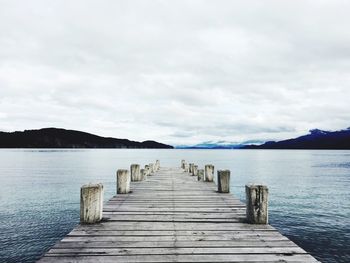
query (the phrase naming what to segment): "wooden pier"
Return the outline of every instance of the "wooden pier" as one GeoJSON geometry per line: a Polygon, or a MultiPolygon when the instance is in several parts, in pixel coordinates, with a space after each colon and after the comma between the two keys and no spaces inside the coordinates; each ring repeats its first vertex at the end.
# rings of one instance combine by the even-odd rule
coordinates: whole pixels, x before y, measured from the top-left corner
{"type": "Polygon", "coordinates": [[[130,193],[117,195],[108,201],[103,208],[103,218],[101,222],[94,224],[82,224],[78,226],[44,255],[38,262],[42,263],[51,262],[190,262],[319,262],[271,226],[262,224],[257,225],[246,223],[246,216],[245,205],[228,193],[218,193],[216,185],[212,182],[198,181],[196,176],[192,176],[181,168],[161,168],[156,172],[143,181],[131,182],[130,193]]]}

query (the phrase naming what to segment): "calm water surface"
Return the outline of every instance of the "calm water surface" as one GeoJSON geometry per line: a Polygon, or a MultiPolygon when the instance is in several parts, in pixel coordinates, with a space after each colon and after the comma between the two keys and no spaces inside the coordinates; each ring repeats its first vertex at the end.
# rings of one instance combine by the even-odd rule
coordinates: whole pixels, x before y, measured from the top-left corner
{"type": "Polygon", "coordinates": [[[147,164],[159,158],[162,166],[179,166],[181,158],[194,162],[202,166],[207,163],[213,163],[216,169],[231,169],[231,192],[244,201],[244,184],[251,182],[265,182],[270,188],[270,223],[295,242],[323,262],[350,262],[350,151],[264,150],[137,150],[121,149],[101,150],[19,150],[0,150],[0,262],[34,262],[53,245],[70,231],[79,221],[79,196],[80,186],[88,182],[102,182],[105,187],[105,201],[115,194],[115,170],[122,168],[128,168],[131,163],[147,164]]]}

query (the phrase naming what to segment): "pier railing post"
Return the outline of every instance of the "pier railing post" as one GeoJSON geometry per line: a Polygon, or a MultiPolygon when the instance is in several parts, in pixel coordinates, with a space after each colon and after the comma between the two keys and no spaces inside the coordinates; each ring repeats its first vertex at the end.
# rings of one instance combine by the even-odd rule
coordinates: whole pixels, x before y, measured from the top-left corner
{"type": "Polygon", "coordinates": [[[103,203],[103,185],[99,183],[100,184],[92,184],[82,185],[80,192],[80,222],[83,224],[90,224],[98,222],[102,219],[103,203]]]}
{"type": "Polygon", "coordinates": [[[150,174],[148,175],[152,175],[155,171],[154,170],[154,164],[152,163],[150,163],[149,166],[150,169],[149,170],[150,174]]]}
{"type": "Polygon", "coordinates": [[[181,168],[184,169],[185,169],[185,162],[186,164],[185,160],[181,160],[181,168]]]}
{"type": "Polygon", "coordinates": [[[217,170],[217,174],[218,192],[221,193],[229,193],[230,191],[230,170],[219,170],[218,172],[217,170]]]}
{"type": "Polygon", "coordinates": [[[185,172],[189,173],[189,164],[185,163],[185,172]]]}
{"type": "Polygon", "coordinates": [[[247,222],[253,224],[268,224],[268,190],[267,186],[263,185],[258,185],[250,184],[245,186],[246,194],[246,212],[247,222]]]}
{"type": "Polygon", "coordinates": [[[204,169],[198,169],[197,175],[198,177],[198,181],[204,181],[204,169]]]}
{"type": "Polygon", "coordinates": [[[149,174],[150,176],[150,169],[149,165],[145,165],[144,169],[146,172],[147,177],[149,174]]]}
{"type": "Polygon", "coordinates": [[[189,166],[189,173],[192,174],[193,173],[193,169],[194,163],[190,163],[189,166]]]}
{"type": "Polygon", "coordinates": [[[157,159],[155,164],[156,166],[156,170],[157,172],[160,168],[160,161],[158,160],[157,159]]]}
{"type": "Polygon", "coordinates": [[[147,180],[147,171],[144,169],[140,169],[141,180],[144,181],[142,180],[147,180]]]}
{"type": "Polygon", "coordinates": [[[132,181],[140,181],[141,179],[140,169],[140,165],[138,164],[133,164],[130,166],[131,180],[132,181]]]}
{"type": "Polygon", "coordinates": [[[205,165],[205,181],[211,182],[213,181],[214,173],[214,165],[208,164],[209,165],[205,165]]]}
{"type": "Polygon", "coordinates": [[[130,192],[130,180],[131,182],[130,174],[128,170],[119,169],[117,172],[117,190],[117,194],[126,194],[130,192]]]}
{"type": "Polygon", "coordinates": [[[197,176],[198,172],[198,166],[197,165],[193,165],[192,172],[192,176],[197,176]]]}

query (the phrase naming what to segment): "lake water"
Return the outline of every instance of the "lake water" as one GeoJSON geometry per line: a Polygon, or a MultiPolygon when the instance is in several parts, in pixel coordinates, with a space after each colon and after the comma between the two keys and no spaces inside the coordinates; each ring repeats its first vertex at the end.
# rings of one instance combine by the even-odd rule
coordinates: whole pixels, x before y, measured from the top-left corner
{"type": "Polygon", "coordinates": [[[102,182],[105,187],[105,201],[115,194],[115,170],[122,168],[129,168],[130,163],[139,163],[143,166],[159,158],[162,166],[179,166],[182,158],[203,166],[208,163],[213,163],[216,169],[231,169],[231,192],[244,201],[244,184],[251,182],[265,182],[270,188],[270,223],[292,240],[323,262],[350,262],[350,151],[267,150],[149,150],[115,149],[61,150],[17,150],[0,150],[0,262],[34,262],[53,245],[70,231],[79,221],[79,197],[81,185],[90,182],[102,182]]]}

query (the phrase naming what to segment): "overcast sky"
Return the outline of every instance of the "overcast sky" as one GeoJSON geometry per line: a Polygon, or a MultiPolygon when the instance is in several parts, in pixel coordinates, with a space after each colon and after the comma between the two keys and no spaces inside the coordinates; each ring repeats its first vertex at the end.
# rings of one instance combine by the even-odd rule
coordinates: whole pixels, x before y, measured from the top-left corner
{"type": "Polygon", "coordinates": [[[32,1],[0,0],[0,130],[9,131],[50,127],[59,127],[85,131],[101,135],[138,140],[153,139],[175,145],[214,141],[240,142],[250,139],[266,140],[287,138],[301,135],[314,128],[335,130],[350,127],[350,1],[294,1],[177,1],[132,1],[84,1],[32,1]]]}

